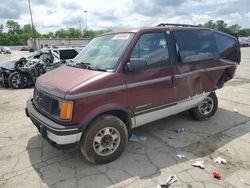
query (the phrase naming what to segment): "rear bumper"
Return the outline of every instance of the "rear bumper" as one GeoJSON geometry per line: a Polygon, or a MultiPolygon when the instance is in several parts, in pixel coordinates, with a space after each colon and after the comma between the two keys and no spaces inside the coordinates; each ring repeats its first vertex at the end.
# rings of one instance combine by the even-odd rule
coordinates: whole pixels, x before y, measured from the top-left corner
{"type": "Polygon", "coordinates": [[[27,118],[28,116],[37,128],[42,136],[44,138],[57,144],[58,145],[62,145],[71,144],[79,142],[82,134],[82,131],[80,127],[69,128],[68,126],[64,126],[54,122],[37,111],[32,103],[32,99],[31,99],[27,101],[25,110],[27,118]]]}

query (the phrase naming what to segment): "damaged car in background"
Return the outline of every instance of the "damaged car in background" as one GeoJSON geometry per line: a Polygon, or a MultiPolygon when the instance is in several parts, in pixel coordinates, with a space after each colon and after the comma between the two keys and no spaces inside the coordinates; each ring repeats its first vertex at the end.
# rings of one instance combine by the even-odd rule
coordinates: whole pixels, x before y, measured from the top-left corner
{"type": "Polygon", "coordinates": [[[5,62],[0,64],[0,84],[5,87],[10,87],[16,89],[23,88],[27,88],[32,86],[35,84],[37,77],[49,71],[59,67],[66,63],[66,61],[74,58],[79,52],[73,48],[61,48],[53,49],[45,48],[40,50],[33,53],[29,56],[5,62]]]}

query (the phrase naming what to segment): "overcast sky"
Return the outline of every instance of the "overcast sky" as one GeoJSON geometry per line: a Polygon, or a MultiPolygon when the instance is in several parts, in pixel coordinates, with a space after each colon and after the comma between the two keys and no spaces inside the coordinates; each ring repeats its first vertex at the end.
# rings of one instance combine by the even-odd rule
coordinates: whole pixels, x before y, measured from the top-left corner
{"type": "MultiPolygon", "coordinates": [[[[84,14],[84,10],[88,11],[87,16],[88,28],[94,30],[112,28],[110,29],[131,28],[147,26],[152,26],[162,22],[173,23],[178,23],[193,24],[204,23],[211,19],[215,20],[222,19],[226,21],[229,25],[238,23],[243,27],[250,27],[250,0],[97,0],[31,0],[34,23],[38,31],[45,33],[52,31],[55,31],[60,28],[76,27],[79,28],[85,26],[84,14]]],[[[18,21],[21,25],[30,23],[30,20],[28,6],[28,0],[1,0],[0,7],[0,23],[5,23],[6,20],[11,19],[18,21]]]]}

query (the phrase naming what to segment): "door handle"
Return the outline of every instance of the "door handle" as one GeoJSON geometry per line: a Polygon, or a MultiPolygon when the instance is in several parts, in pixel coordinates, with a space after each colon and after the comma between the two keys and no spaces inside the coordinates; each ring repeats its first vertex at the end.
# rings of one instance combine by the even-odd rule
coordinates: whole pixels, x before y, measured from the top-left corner
{"type": "Polygon", "coordinates": [[[172,84],[175,88],[176,84],[176,76],[174,75],[173,76],[172,74],[171,79],[172,84]]]}

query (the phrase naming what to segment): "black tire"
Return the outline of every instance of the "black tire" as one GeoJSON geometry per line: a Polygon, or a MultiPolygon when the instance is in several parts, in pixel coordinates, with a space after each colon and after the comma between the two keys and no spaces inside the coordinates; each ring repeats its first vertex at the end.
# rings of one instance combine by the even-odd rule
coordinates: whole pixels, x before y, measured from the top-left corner
{"type": "Polygon", "coordinates": [[[96,164],[108,163],[118,158],[122,153],[124,151],[128,141],[128,131],[126,126],[122,120],[115,116],[106,114],[108,115],[102,115],[97,118],[84,132],[82,138],[80,142],[80,149],[83,156],[90,162],[96,164]],[[105,133],[107,129],[110,135],[105,133]],[[115,138],[117,135],[117,139],[113,139],[113,135],[115,138]],[[109,149],[109,147],[113,147],[113,149],[109,149]],[[107,142],[112,142],[110,143],[107,142]]]}
{"type": "Polygon", "coordinates": [[[18,72],[15,72],[11,73],[8,79],[8,83],[10,87],[14,89],[18,89],[27,87],[28,83],[27,77],[25,75],[18,72]]]}
{"type": "Polygon", "coordinates": [[[218,107],[218,100],[216,95],[215,92],[211,92],[198,106],[194,108],[189,110],[190,113],[193,118],[199,121],[207,120],[211,118],[216,112],[218,107]]]}

